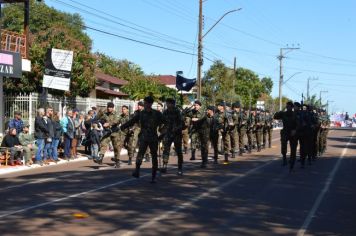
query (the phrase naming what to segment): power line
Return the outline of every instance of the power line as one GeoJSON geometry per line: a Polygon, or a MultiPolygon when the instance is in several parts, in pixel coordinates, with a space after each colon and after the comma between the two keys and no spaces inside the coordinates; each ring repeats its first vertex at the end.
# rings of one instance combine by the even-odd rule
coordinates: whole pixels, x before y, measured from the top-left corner
{"type": "Polygon", "coordinates": [[[304,71],[307,72],[319,73],[321,74],[334,75],[339,76],[352,77],[356,77],[356,74],[353,74],[339,73],[330,72],[318,71],[305,69],[292,67],[285,67],[289,69],[304,71]]]}

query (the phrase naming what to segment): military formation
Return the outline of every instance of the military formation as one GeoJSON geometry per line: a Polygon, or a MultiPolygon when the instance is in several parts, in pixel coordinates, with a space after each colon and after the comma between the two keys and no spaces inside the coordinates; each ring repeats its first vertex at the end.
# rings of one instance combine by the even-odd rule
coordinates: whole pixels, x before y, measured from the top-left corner
{"type": "Polygon", "coordinates": [[[228,163],[230,158],[235,158],[236,154],[241,155],[254,149],[261,150],[268,142],[268,147],[271,147],[272,118],[258,110],[251,112],[242,108],[239,103],[229,104],[221,101],[216,107],[210,106],[204,110],[200,101],[195,101],[191,107],[182,110],[177,107],[174,99],[166,99],[166,109],[159,111],[152,108],[153,101],[152,97],[146,97],[143,102],[138,102],[138,108],[130,117],[128,106],[122,106],[120,115],[115,112],[113,103],[108,103],[106,111],[102,113],[98,119],[102,125],[103,129],[98,157],[94,158],[95,162],[101,164],[105,153],[112,145],[114,152],[113,162],[116,168],[120,167],[120,153],[122,148],[126,148],[128,152],[128,162],[130,166],[137,146],[138,150],[136,158],[136,167],[133,177],[139,177],[141,164],[144,159],[149,160],[148,153],[152,159],[152,181],[154,182],[158,171],[166,173],[172,143],[178,160],[178,175],[183,175],[183,153],[191,152],[191,160],[196,160],[196,151],[200,149],[202,161],[201,167],[205,168],[208,163],[209,144],[214,151],[213,160],[217,165],[219,153],[224,156],[224,163],[228,163]],[[252,138],[246,145],[244,139],[249,133],[252,138]],[[158,159],[158,154],[162,151],[161,159],[158,159]],[[269,135],[269,139],[263,138],[265,134],[269,135]]]}
{"type": "Polygon", "coordinates": [[[285,166],[289,165],[290,172],[291,170],[292,172],[296,162],[297,149],[299,143],[299,148],[301,168],[305,168],[306,160],[310,166],[318,157],[321,157],[326,150],[327,142],[327,137],[330,125],[330,120],[325,110],[304,104],[289,102],[287,102],[285,111],[281,111],[274,114],[274,119],[282,120],[283,124],[283,128],[281,131],[281,143],[282,165],[285,166]],[[289,163],[287,160],[287,150],[288,142],[290,147],[290,154],[289,163]]]}
{"type": "Polygon", "coordinates": [[[122,148],[126,148],[128,152],[128,165],[131,165],[137,148],[136,161],[136,168],[132,175],[137,178],[140,176],[140,170],[143,160],[152,160],[152,183],[156,180],[157,172],[162,174],[167,173],[172,143],[177,157],[178,175],[183,175],[183,153],[187,154],[190,149],[191,160],[196,160],[196,154],[200,149],[201,163],[201,168],[206,168],[208,164],[209,146],[213,151],[213,164],[218,164],[219,155],[223,155],[223,163],[228,164],[230,159],[255,151],[259,152],[263,149],[272,147],[273,120],[282,120],[283,126],[281,133],[281,148],[283,165],[287,165],[287,145],[289,141],[290,153],[289,165],[291,171],[295,165],[298,142],[300,146],[300,160],[303,168],[307,159],[309,164],[324,153],[326,148],[326,138],[330,121],[324,110],[317,110],[310,106],[288,102],[285,111],[278,112],[273,115],[267,110],[242,107],[239,102],[231,103],[221,102],[214,106],[203,107],[201,102],[196,100],[191,107],[183,109],[178,108],[174,99],[170,98],[166,99],[165,108],[160,110],[151,108],[155,100],[149,96],[138,104],[138,109],[130,116],[128,106],[122,106],[120,116],[114,111],[114,104],[108,103],[106,112],[103,113],[99,119],[103,128],[103,135],[101,139],[99,155],[93,160],[101,165],[105,153],[112,144],[114,152],[113,162],[116,168],[120,167],[120,153],[122,148]]]}

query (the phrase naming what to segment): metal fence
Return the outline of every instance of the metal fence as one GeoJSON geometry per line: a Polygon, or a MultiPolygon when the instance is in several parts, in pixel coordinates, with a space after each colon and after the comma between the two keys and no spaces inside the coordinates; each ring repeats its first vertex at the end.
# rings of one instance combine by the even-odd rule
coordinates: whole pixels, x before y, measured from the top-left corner
{"type": "Polygon", "coordinates": [[[64,114],[68,108],[77,108],[80,112],[85,113],[90,110],[94,106],[100,109],[106,107],[108,102],[113,102],[117,111],[124,105],[128,106],[131,113],[135,108],[135,101],[127,100],[121,100],[116,98],[111,100],[107,99],[85,98],[78,97],[74,99],[68,99],[64,97],[60,97],[60,98],[49,95],[46,100],[46,106],[41,100],[42,98],[37,94],[33,93],[28,95],[5,95],[4,100],[4,113],[3,122],[5,122],[5,130],[7,127],[7,125],[10,119],[14,118],[14,111],[22,111],[22,120],[29,122],[30,126],[30,132],[33,132],[34,128],[34,120],[36,116],[36,112],[38,108],[43,107],[52,107],[54,111],[58,111],[62,114],[64,114]]]}

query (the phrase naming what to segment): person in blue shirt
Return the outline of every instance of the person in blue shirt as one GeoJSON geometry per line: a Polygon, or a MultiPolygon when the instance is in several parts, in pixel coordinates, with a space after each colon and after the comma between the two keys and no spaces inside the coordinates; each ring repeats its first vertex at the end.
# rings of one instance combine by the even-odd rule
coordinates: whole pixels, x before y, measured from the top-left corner
{"type": "Polygon", "coordinates": [[[17,132],[16,131],[17,135],[18,136],[23,130],[23,126],[24,124],[22,118],[21,120],[22,116],[22,113],[19,111],[15,111],[14,114],[14,118],[10,120],[10,122],[8,124],[8,128],[9,130],[13,128],[15,128],[17,132]]]}

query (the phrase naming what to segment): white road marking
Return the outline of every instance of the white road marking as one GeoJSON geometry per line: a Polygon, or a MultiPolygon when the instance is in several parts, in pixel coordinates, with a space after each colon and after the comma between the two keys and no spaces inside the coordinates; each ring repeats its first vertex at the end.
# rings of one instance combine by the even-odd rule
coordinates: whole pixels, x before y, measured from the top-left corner
{"type": "Polygon", "coordinates": [[[327,179],[326,180],[324,188],[322,190],[318,196],[312,208],[306,218],[301,227],[297,232],[297,236],[304,236],[306,232],[322,201],[325,195],[328,191],[337,171],[338,171],[339,168],[342,160],[346,154],[349,146],[355,134],[355,131],[353,131],[352,135],[349,140],[342,152],[336,164],[330,173],[327,179]]]}
{"type": "Polygon", "coordinates": [[[227,182],[217,187],[209,189],[205,192],[197,196],[189,201],[187,201],[174,209],[164,214],[158,216],[154,218],[139,226],[133,230],[123,233],[124,234],[120,233],[120,235],[125,236],[130,236],[138,234],[144,229],[149,227],[164,219],[169,218],[169,216],[176,214],[178,212],[190,207],[194,206],[194,204],[204,198],[208,197],[212,194],[220,191],[224,188],[236,182],[242,178],[246,177],[269,165],[273,163],[274,160],[278,160],[280,158],[273,158],[273,159],[262,165],[250,170],[244,174],[240,174],[237,176],[231,179],[227,182]]]}

